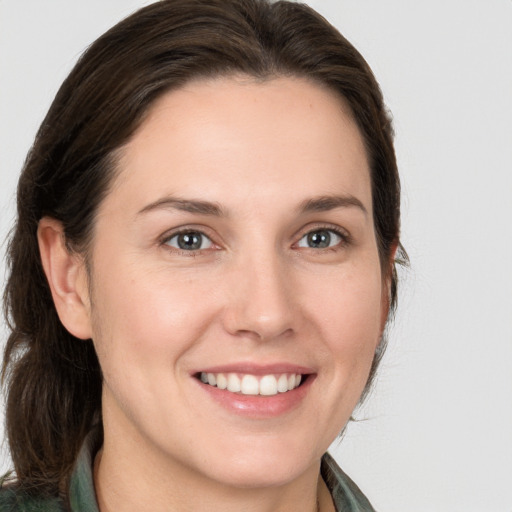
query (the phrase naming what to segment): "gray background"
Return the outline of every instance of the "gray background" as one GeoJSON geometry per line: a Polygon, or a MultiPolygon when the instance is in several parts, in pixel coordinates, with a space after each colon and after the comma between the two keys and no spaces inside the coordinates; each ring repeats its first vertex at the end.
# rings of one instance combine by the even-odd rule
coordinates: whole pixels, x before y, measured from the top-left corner
{"type": "MultiPolygon", "coordinates": [[[[344,33],[366,57],[378,77],[395,120],[397,153],[403,182],[403,240],[412,260],[412,269],[402,273],[402,294],[397,318],[390,332],[390,344],[373,397],[355,416],[365,420],[351,425],[343,443],[332,445],[335,456],[381,512],[512,512],[512,33],[512,0],[432,0],[426,3],[407,0],[318,0],[309,2],[344,33]]],[[[148,2],[132,0],[0,0],[0,237],[3,241],[14,218],[14,191],[18,173],[37,128],[60,83],[85,47],[116,21],[148,2]]],[[[4,446],[2,469],[10,466],[4,446]]],[[[5,275],[2,244],[0,278],[5,275]]],[[[0,323],[0,338],[5,341],[5,326],[0,323]]]]}

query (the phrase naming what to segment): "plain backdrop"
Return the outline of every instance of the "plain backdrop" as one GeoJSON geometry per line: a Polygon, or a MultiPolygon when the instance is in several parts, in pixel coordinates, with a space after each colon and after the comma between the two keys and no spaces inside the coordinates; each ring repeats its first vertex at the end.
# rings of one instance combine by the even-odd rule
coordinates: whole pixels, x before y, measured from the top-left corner
{"type": "MultiPolygon", "coordinates": [[[[407,0],[316,0],[309,3],[327,17],[365,56],[377,76],[394,117],[397,151],[403,186],[403,240],[411,259],[411,268],[403,273],[398,316],[389,333],[389,347],[376,387],[367,405],[355,414],[361,421],[351,424],[343,442],[333,444],[332,453],[381,512],[512,512],[512,0],[431,0],[427,3],[407,0]]],[[[56,90],[82,51],[109,26],[149,1],[133,0],[0,0],[0,237],[3,241],[14,218],[15,185],[22,162],[56,90]]],[[[9,467],[8,453],[4,446],[1,470],[9,467]]],[[[0,277],[5,275],[2,243],[0,277]]],[[[6,335],[5,324],[0,324],[2,344],[6,335]]]]}

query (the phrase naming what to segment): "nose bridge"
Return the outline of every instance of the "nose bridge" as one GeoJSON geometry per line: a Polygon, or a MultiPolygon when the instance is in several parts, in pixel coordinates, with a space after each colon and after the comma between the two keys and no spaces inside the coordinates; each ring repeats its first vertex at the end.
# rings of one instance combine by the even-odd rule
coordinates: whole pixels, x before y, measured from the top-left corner
{"type": "Polygon", "coordinates": [[[272,339],[294,329],[292,289],[290,280],[289,269],[283,256],[268,241],[264,246],[260,245],[257,250],[248,251],[237,255],[235,265],[236,269],[233,274],[232,291],[227,313],[227,327],[230,332],[235,333],[251,334],[261,339],[272,339]]]}

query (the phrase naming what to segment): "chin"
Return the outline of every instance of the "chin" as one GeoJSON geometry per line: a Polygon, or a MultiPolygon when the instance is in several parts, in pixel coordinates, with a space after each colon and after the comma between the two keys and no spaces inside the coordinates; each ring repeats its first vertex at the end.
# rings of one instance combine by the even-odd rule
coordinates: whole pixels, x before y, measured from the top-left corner
{"type": "Polygon", "coordinates": [[[317,473],[323,451],[316,454],[302,443],[302,447],[293,446],[281,440],[277,440],[273,443],[257,442],[248,439],[246,443],[240,443],[229,450],[224,450],[223,455],[211,454],[203,459],[205,472],[209,478],[233,487],[246,488],[278,487],[283,486],[295,480],[308,471],[314,469],[317,473]]]}
{"type": "Polygon", "coordinates": [[[221,468],[213,477],[217,481],[228,486],[243,489],[252,489],[284,486],[300,477],[308,468],[303,468],[294,464],[288,464],[273,459],[263,463],[256,462],[252,460],[237,461],[233,466],[221,468]]]}

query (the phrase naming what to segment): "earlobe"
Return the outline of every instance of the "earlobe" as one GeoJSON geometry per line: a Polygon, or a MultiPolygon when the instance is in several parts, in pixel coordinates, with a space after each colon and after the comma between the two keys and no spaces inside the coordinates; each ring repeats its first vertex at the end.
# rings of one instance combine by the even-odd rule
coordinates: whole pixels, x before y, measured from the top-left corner
{"type": "Polygon", "coordinates": [[[87,282],[87,274],[84,261],[81,256],[70,251],[66,245],[62,224],[53,218],[44,217],[39,222],[37,235],[42,264],[59,318],[66,329],[73,335],[82,339],[92,338],[90,316],[90,305],[87,282]]]}

